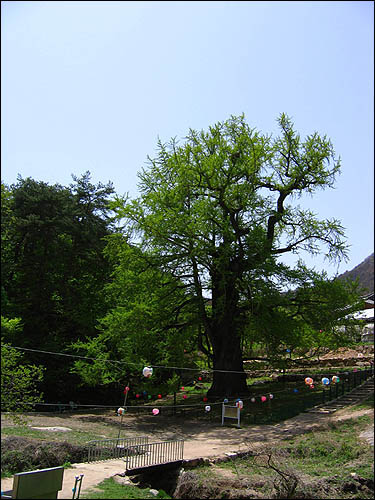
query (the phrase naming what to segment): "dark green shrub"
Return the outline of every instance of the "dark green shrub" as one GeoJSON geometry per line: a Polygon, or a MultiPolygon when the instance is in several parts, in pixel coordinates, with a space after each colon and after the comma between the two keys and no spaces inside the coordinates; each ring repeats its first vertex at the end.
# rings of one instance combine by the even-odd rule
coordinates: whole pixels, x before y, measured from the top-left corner
{"type": "Polygon", "coordinates": [[[32,439],[22,438],[14,436],[10,436],[2,440],[2,446],[1,469],[2,473],[15,473],[30,470],[60,466],[67,462],[73,463],[82,462],[87,460],[88,450],[87,446],[79,446],[73,445],[67,442],[49,442],[32,439]]]}
{"type": "Polygon", "coordinates": [[[26,456],[23,450],[10,450],[6,451],[2,451],[1,456],[1,474],[13,474],[17,472],[25,471],[33,469],[31,457],[27,455],[26,456]]]}

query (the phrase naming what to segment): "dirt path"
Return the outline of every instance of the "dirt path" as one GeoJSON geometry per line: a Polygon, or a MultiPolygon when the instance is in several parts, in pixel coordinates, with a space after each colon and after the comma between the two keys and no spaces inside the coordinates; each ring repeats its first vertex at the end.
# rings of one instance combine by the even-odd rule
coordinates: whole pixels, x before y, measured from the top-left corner
{"type": "MultiPolygon", "coordinates": [[[[215,422],[206,422],[197,424],[196,421],[177,420],[170,419],[166,421],[128,416],[123,435],[130,437],[137,435],[148,435],[151,442],[154,441],[180,438],[185,440],[184,451],[184,459],[207,458],[212,459],[224,456],[225,453],[246,451],[264,445],[268,445],[292,435],[302,434],[310,430],[319,430],[325,427],[331,421],[353,418],[366,414],[374,416],[374,411],[370,409],[351,411],[346,408],[331,414],[303,413],[282,423],[274,425],[257,425],[239,429],[235,427],[223,426],[215,422]]],[[[125,471],[124,463],[121,459],[87,464],[74,464],[73,469],[65,469],[63,490],[59,494],[58,499],[71,499],[76,475],[84,474],[81,493],[85,492],[105,479],[125,471]]],[[[83,423],[75,416],[69,419],[60,417],[40,417],[34,416],[32,420],[32,426],[63,426],[77,429],[77,422],[83,423]]],[[[1,479],[1,490],[8,490],[12,488],[13,478],[1,479]]],[[[363,439],[373,443],[374,432],[372,425],[364,434],[363,439]]],[[[93,416],[91,423],[93,424],[98,416],[93,416]]]]}

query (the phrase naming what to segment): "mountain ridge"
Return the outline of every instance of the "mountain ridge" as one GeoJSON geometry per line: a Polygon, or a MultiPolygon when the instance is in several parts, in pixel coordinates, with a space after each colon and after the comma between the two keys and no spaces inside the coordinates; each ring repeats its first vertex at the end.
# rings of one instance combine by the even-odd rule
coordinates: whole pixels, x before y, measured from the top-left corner
{"type": "Polygon", "coordinates": [[[374,292],[374,253],[372,253],[359,264],[352,269],[345,272],[339,275],[337,279],[345,280],[347,279],[354,280],[358,279],[360,284],[366,292],[370,293],[374,292]]]}

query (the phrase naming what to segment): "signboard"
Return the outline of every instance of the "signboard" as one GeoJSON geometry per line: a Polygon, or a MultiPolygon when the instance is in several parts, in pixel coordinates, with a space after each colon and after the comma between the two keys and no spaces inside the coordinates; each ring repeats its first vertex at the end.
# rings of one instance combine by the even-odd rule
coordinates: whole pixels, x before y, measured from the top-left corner
{"type": "Polygon", "coordinates": [[[240,408],[236,406],[226,405],[223,402],[222,407],[222,425],[224,425],[225,419],[232,419],[237,420],[237,427],[240,428],[240,408]]]}

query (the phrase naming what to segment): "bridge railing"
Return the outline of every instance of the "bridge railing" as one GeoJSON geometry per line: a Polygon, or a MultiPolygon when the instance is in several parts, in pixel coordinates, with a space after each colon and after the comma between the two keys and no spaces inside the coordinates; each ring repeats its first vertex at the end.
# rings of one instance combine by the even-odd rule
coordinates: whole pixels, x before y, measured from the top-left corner
{"type": "Polygon", "coordinates": [[[128,446],[126,452],[126,471],[131,470],[138,469],[155,465],[159,465],[173,462],[183,460],[184,440],[174,440],[172,441],[159,442],[128,446]]]}
{"type": "Polygon", "coordinates": [[[140,436],[142,437],[128,438],[120,438],[97,440],[93,440],[88,443],[88,462],[103,460],[125,457],[128,449],[138,445],[143,445],[148,443],[148,436],[140,436]]]}

